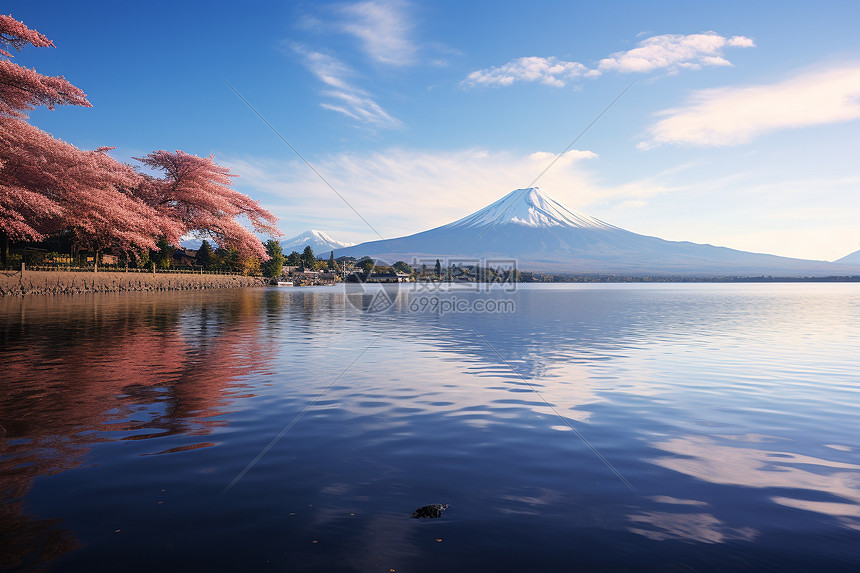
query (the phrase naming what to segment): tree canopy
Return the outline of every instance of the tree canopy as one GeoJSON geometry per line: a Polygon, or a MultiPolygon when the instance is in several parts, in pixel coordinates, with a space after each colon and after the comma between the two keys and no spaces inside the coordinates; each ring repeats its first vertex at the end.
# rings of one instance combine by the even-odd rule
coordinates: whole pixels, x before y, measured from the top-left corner
{"type": "Polygon", "coordinates": [[[301,263],[305,268],[312,269],[316,268],[316,258],[312,248],[310,245],[307,245],[301,255],[301,263]]]}
{"type": "Polygon", "coordinates": [[[199,249],[198,250],[196,258],[198,264],[202,266],[203,268],[208,270],[214,262],[214,253],[210,244],[207,240],[203,240],[199,249]]]}
{"type": "Polygon", "coordinates": [[[281,276],[285,260],[281,246],[278,241],[270,239],[266,242],[265,246],[269,259],[263,263],[262,269],[264,276],[273,278],[281,276]]]}
{"type": "Polygon", "coordinates": [[[216,164],[212,157],[203,158],[180,151],[170,152],[159,150],[137,159],[149,167],[165,172],[161,179],[145,175],[137,192],[147,204],[180,227],[183,233],[195,232],[209,234],[220,247],[235,249],[245,256],[257,256],[266,259],[266,251],[259,239],[235,219],[243,214],[251,223],[255,231],[273,236],[281,235],[275,226],[278,219],[249,197],[232,189],[229,169],[216,164]]]}
{"type": "Polygon", "coordinates": [[[356,266],[362,269],[365,273],[369,273],[376,267],[375,262],[372,258],[368,256],[364,256],[356,262],[356,266]]]}
{"type": "Polygon", "coordinates": [[[292,251],[287,257],[286,264],[290,266],[300,266],[302,263],[301,255],[296,251],[292,251]]]}

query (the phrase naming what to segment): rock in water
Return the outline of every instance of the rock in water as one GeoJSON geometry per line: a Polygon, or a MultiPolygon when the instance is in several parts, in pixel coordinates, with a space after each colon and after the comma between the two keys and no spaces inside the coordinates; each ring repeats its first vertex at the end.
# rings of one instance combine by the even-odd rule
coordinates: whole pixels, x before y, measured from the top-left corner
{"type": "Polygon", "coordinates": [[[414,511],[411,516],[413,518],[439,518],[442,516],[442,512],[450,506],[447,504],[433,504],[429,505],[423,506],[414,511]]]}

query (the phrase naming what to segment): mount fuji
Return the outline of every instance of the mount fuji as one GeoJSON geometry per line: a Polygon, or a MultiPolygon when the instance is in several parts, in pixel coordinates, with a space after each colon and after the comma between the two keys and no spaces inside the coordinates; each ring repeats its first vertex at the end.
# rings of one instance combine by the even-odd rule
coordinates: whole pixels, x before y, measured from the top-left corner
{"type": "Polygon", "coordinates": [[[483,209],[449,224],[405,237],[370,242],[335,250],[335,256],[370,256],[390,263],[399,260],[409,262],[433,260],[484,259],[492,266],[492,259],[516,259],[519,270],[585,274],[605,273],[634,275],[735,276],[807,276],[860,275],[860,266],[790,258],[748,252],[710,245],[670,241],[631,232],[565,207],[537,187],[515,190],[483,209]]]}
{"type": "Polygon", "coordinates": [[[293,251],[302,252],[306,246],[310,246],[315,253],[319,255],[329,251],[335,250],[354,245],[355,243],[337,241],[324,232],[317,230],[308,230],[291,238],[281,241],[282,250],[286,255],[293,251]]]}

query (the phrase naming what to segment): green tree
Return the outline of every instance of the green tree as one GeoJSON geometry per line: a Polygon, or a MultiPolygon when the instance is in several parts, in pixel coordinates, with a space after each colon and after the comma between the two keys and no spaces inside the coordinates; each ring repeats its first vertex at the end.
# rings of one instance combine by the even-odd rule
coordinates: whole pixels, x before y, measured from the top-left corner
{"type": "Polygon", "coordinates": [[[437,259],[435,265],[435,274],[437,277],[441,277],[441,263],[439,259],[437,259]]]}
{"type": "Polygon", "coordinates": [[[165,237],[160,237],[156,245],[157,250],[151,250],[149,258],[151,262],[155,263],[155,267],[162,269],[169,269],[171,264],[173,255],[177,249],[169,243],[165,237]]]}
{"type": "Polygon", "coordinates": [[[254,256],[242,256],[240,252],[240,258],[242,267],[241,272],[246,275],[251,276],[261,276],[261,258],[254,256]]]}
{"type": "Polygon", "coordinates": [[[375,262],[371,257],[365,256],[357,261],[356,266],[362,269],[365,273],[369,273],[373,270],[375,266],[375,262]]]}
{"type": "Polygon", "coordinates": [[[239,252],[235,249],[219,248],[214,251],[218,259],[218,265],[221,270],[232,272],[244,272],[244,267],[243,262],[239,252]]]}
{"type": "Polygon", "coordinates": [[[313,250],[309,244],[305,248],[301,256],[301,263],[305,268],[313,270],[316,266],[316,258],[314,254],[313,250]]]}
{"type": "Polygon", "coordinates": [[[301,266],[301,255],[297,251],[293,251],[286,257],[286,264],[290,266],[301,266]]]}
{"type": "Polygon", "coordinates": [[[411,275],[413,273],[413,269],[410,265],[403,261],[398,261],[394,263],[393,268],[397,271],[411,275]]]}
{"type": "Polygon", "coordinates": [[[262,271],[264,276],[272,278],[281,276],[285,260],[280,243],[278,241],[270,239],[266,241],[265,245],[267,254],[271,258],[262,264],[262,271]]]}
{"type": "Polygon", "coordinates": [[[131,255],[131,266],[134,268],[148,268],[152,265],[149,256],[151,251],[147,250],[142,250],[139,254],[132,252],[131,255]]]}
{"type": "Polygon", "coordinates": [[[214,260],[214,253],[210,244],[207,240],[203,240],[196,257],[197,263],[207,270],[208,270],[212,267],[214,260]]]}
{"type": "Polygon", "coordinates": [[[333,253],[333,251],[331,251],[329,260],[328,262],[328,266],[329,270],[334,270],[336,269],[336,265],[333,253]]]}

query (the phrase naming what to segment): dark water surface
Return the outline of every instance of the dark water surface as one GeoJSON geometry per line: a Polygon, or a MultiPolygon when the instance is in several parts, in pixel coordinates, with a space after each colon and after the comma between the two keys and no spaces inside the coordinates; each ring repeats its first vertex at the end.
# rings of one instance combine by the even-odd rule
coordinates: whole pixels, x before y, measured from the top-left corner
{"type": "Polygon", "coordinates": [[[103,571],[205,570],[340,571],[749,571],[860,570],[860,284],[687,285],[523,286],[515,292],[447,293],[470,308],[439,315],[424,293],[401,292],[392,309],[374,314],[374,292],[360,300],[336,288],[268,289],[1,299],[0,307],[0,570],[103,571]],[[431,503],[451,504],[441,519],[410,520],[413,509],[431,503]],[[516,312],[472,312],[478,300],[512,301],[516,312]]]}

